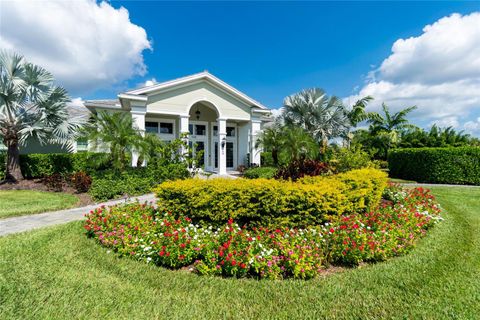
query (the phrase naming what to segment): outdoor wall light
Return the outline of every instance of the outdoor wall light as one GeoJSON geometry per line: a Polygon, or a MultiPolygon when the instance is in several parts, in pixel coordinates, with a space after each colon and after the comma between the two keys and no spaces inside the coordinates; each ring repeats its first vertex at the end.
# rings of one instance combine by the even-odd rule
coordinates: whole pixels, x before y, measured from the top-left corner
{"type": "Polygon", "coordinates": [[[224,136],[221,141],[221,147],[224,148],[226,143],[226,139],[224,136]]]}

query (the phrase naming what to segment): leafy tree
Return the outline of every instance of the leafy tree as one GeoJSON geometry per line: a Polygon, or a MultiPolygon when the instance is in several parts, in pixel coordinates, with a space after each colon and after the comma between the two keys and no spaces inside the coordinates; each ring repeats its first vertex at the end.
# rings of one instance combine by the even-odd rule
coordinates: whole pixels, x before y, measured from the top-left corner
{"type": "Polygon", "coordinates": [[[142,153],[147,147],[139,129],[134,127],[131,116],[125,112],[114,112],[101,111],[93,115],[89,124],[84,129],[84,134],[90,142],[92,147],[96,150],[108,149],[107,157],[111,160],[115,169],[122,171],[127,163],[127,159],[135,149],[142,153]]]}
{"type": "Polygon", "coordinates": [[[320,88],[313,88],[304,90],[285,99],[282,113],[284,120],[287,125],[300,127],[307,131],[321,146],[322,153],[324,153],[330,139],[344,135],[348,132],[349,121],[345,111],[345,107],[340,99],[334,96],[330,97],[320,88]]]}
{"type": "Polygon", "coordinates": [[[28,62],[21,55],[2,51],[0,55],[0,136],[7,149],[6,180],[13,181],[23,180],[19,162],[19,148],[26,143],[27,139],[31,138],[35,139],[42,144],[53,143],[72,148],[77,130],[82,122],[80,118],[71,118],[66,107],[69,98],[65,89],[54,85],[54,79],[51,73],[41,67],[28,62]]]}
{"type": "Polygon", "coordinates": [[[466,146],[471,145],[475,145],[476,139],[467,134],[464,134],[463,131],[456,131],[451,127],[443,128],[433,125],[428,131],[418,128],[407,130],[402,132],[400,142],[397,146],[402,148],[431,147],[466,146]]]}
{"type": "MultiPolygon", "coordinates": [[[[400,130],[411,129],[416,128],[416,125],[410,124],[407,118],[408,114],[417,109],[417,106],[412,106],[399,111],[393,114],[390,111],[388,106],[383,102],[382,108],[384,115],[379,115],[373,119],[369,119],[370,127],[370,131],[375,134],[377,133],[384,132],[392,135],[398,138],[400,130]]],[[[397,139],[392,139],[392,141],[397,141],[397,139]]]]}

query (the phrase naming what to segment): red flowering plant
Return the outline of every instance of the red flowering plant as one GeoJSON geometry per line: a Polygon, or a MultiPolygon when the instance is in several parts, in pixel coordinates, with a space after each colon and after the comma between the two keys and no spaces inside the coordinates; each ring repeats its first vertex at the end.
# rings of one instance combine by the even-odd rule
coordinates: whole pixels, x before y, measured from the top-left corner
{"type": "Polygon", "coordinates": [[[382,261],[390,257],[405,253],[413,248],[416,240],[426,234],[426,230],[442,219],[439,214],[441,209],[429,191],[422,188],[404,189],[394,185],[397,193],[387,190],[394,201],[390,203],[384,202],[380,207],[373,211],[361,214],[354,214],[343,217],[328,233],[329,262],[355,265],[363,261],[382,261]]]}
{"type": "Polygon", "coordinates": [[[348,214],[331,223],[306,229],[296,229],[282,228],[274,229],[241,227],[231,219],[218,229],[194,225],[190,219],[180,214],[174,214],[163,209],[157,209],[150,205],[136,203],[109,207],[101,207],[88,213],[85,228],[88,235],[96,239],[99,243],[123,256],[129,256],[144,261],[171,268],[190,266],[200,274],[240,277],[248,276],[269,279],[295,278],[306,279],[314,277],[329,264],[356,265],[362,262],[379,261],[405,253],[413,248],[417,239],[425,235],[429,228],[442,219],[439,214],[440,208],[428,190],[420,188],[407,190],[392,185],[386,192],[385,200],[375,211],[348,214]]]}
{"type": "Polygon", "coordinates": [[[313,277],[322,269],[323,259],[323,243],[320,235],[316,229],[306,230],[291,230],[287,228],[271,230],[264,228],[254,228],[248,231],[245,227],[241,228],[230,219],[227,225],[216,232],[211,246],[205,246],[204,259],[197,261],[195,265],[197,271],[201,274],[213,274],[227,276],[243,277],[248,275],[260,278],[277,279],[289,277],[304,279],[313,277]]]}
{"type": "Polygon", "coordinates": [[[85,227],[88,235],[93,236],[103,245],[113,249],[121,255],[129,255],[138,259],[164,266],[174,268],[190,265],[199,256],[203,246],[202,238],[208,234],[208,230],[198,231],[198,226],[193,225],[188,217],[175,218],[170,212],[161,213],[150,205],[135,203],[131,204],[113,206],[108,208],[102,207],[90,212],[87,216],[85,227]]]}

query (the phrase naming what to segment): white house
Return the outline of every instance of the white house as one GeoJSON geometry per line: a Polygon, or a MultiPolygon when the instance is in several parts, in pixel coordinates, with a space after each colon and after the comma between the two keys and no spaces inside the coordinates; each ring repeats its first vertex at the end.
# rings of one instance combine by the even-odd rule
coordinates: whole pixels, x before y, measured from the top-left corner
{"type": "MultiPolygon", "coordinates": [[[[222,174],[226,174],[228,170],[235,170],[240,165],[246,165],[250,163],[260,164],[260,150],[255,147],[256,138],[261,131],[265,123],[270,121],[270,110],[258,102],[209,73],[207,71],[200,73],[118,94],[118,99],[112,100],[94,100],[86,101],[85,105],[90,111],[95,112],[99,110],[112,110],[130,112],[137,128],[145,132],[152,132],[157,134],[164,140],[168,141],[179,137],[183,133],[188,133],[188,140],[190,145],[196,144],[196,150],[204,150],[203,164],[206,171],[212,171],[222,174]]],[[[138,158],[135,154],[132,160],[132,165],[136,165],[138,158]]]]}

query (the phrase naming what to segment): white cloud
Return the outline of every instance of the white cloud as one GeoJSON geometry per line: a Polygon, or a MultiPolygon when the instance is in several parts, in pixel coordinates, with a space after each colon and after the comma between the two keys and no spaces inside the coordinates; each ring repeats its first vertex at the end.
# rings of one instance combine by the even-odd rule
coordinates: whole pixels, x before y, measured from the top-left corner
{"type": "Polygon", "coordinates": [[[272,114],[275,118],[280,116],[282,114],[283,110],[283,108],[279,108],[277,109],[271,109],[271,112],[272,114]]]}
{"type": "Polygon", "coordinates": [[[75,1],[0,1],[0,47],[21,53],[30,61],[40,65],[52,72],[59,83],[75,94],[84,93],[95,89],[106,88],[126,80],[136,75],[143,75],[147,72],[142,53],[146,49],[151,49],[151,45],[143,28],[131,23],[128,11],[124,8],[115,9],[110,4],[105,2],[97,3],[93,0],[77,0],[75,1]]]}
{"type": "Polygon", "coordinates": [[[145,82],[143,86],[151,86],[157,83],[157,80],[154,78],[151,79],[146,81],[145,82]]]}
{"type": "Polygon", "coordinates": [[[475,135],[480,135],[480,117],[473,121],[469,121],[464,124],[464,130],[475,135]]]}
{"type": "Polygon", "coordinates": [[[448,116],[450,117],[446,117],[439,120],[433,121],[430,123],[430,127],[431,126],[435,124],[439,127],[443,128],[447,127],[451,127],[458,128],[460,125],[458,119],[458,117],[454,116],[448,116]]]}
{"type": "Polygon", "coordinates": [[[453,14],[424,27],[423,32],[420,36],[397,40],[392,47],[392,52],[367,79],[367,83],[360,90],[358,94],[347,98],[347,103],[351,103],[360,97],[370,95],[376,99],[368,109],[379,110],[381,103],[385,102],[395,111],[415,104],[419,109],[412,114],[413,119],[417,124],[426,125],[434,123],[461,128],[467,121],[480,115],[480,11],[464,16],[457,14],[453,14]]]}

